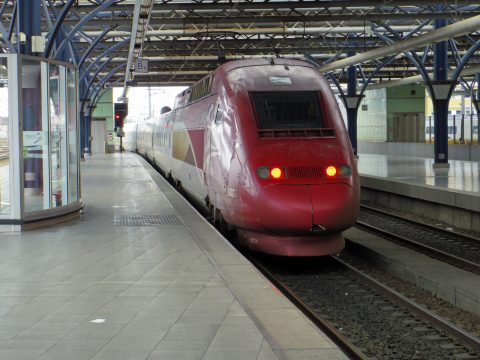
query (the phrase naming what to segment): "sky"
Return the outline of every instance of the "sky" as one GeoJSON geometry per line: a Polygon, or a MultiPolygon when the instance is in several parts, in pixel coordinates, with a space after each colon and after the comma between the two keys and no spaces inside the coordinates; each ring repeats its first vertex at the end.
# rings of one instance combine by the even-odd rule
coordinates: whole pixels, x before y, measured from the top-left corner
{"type": "MultiPolygon", "coordinates": [[[[175,86],[170,87],[131,87],[128,93],[128,99],[129,109],[127,118],[128,122],[136,122],[151,118],[160,114],[160,111],[163,106],[168,106],[172,108],[177,94],[184,90],[187,87],[175,86]]],[[[123,88],[113,88],[113,98],[115,102],[122,93],[123,88]]]]}

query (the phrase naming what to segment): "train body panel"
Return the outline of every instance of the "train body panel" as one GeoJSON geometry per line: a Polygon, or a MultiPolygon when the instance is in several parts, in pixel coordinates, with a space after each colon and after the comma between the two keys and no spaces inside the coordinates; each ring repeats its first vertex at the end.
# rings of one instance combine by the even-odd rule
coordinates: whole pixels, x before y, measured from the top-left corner
{"type": "Polygon", "coordinates": [[[145,152],[145,156],[149,161],[153,161],[154,156],[153,147],[153,134],[154,122],[147,122],[144,124],[143,131],[144,137],[143,139],[145,152]]]}
{"type": "Polygon", "coordinates": [[[138,124],[136,123],[127,123],[124,128],[125,134],[125,138],[123,143],[125,150],[134,152],[138,150],[136,149],[137,139],[137,128],[138,124]]]}
{"type": "Polygon", "coordinates": [[[154,162],[157,167],[161,169],[165,176],[171,176],[172,156],[172,148],[171,144],[172,140],[173,118],[173,112],[169,112],[154,121],[154,128],[153,145],[152,149],[154,162]]]}
{"type": "Polygon", "coordinates": [[[208,114],[213,100],[210,96],[205,99],[201,100],[179,109],[174,112],[172,146],[172,174],[173,178],[180,182],[185,190],[195,197],[198,202],[204,202],[207,195],[207,190],[205,185],[204,170],[205,136],[205,130],[208,114]]]}
{"type": "MultiPolygon", "coordinates": [[[[239,240],[251,249],[279,255],[308,256],[331,254],[340,250],[344,243],[340,232],[355,223],[359,205],[359,186],[357,170],[347,133],[336,101],[326,80],[312,67],[303,61],[279,59],[270,60],[262,59],[229,62],[221,66],[213,73],[179,95],[172,113],[161,116],[158,124],[153,127],[154,132],[170,133],[170,141],[159,141],[156,133],[153,138],[154,161],[164,171],[168,173],[211,212],[213,218],[220,218],[237,230],[239,240]],[[167,126],[166,116],[171,116],[172,127],[167,126]]],[[[143,144],[136,147],[140,154],[149,138],[138,135],[143,144]]],[[[140,125],[137,131],[146,131],[140,125]]]]}

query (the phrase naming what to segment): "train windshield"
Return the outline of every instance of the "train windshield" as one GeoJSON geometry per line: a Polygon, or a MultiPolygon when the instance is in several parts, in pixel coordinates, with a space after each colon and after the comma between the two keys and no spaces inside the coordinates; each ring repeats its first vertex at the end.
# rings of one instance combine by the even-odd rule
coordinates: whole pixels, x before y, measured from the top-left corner
{"type": "Polygon", "coordinates": [[[324,128],[321,110],[319,103],[318,92],[314,91],[280,91],[278,92],[253,92],[252,97],[255,107],[257,115],[259,129],[289,129],[312,128],[324,128]]]}

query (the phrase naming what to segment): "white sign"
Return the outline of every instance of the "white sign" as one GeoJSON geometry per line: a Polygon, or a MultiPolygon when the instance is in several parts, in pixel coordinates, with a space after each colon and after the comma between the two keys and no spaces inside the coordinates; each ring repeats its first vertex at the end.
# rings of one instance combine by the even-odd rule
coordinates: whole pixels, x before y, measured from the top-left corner
{"type": "Polygon", "coordinates": [[[138,59],[137,60],[135,70],[138,73],[148,73],[149,71],[149,66],[148,59],[144,59],[140,58],[138,59]]]}
{"type": "Polygon", "coordinates": [[[46,131],[23,131],[23,145],[26,146],[37,146],[48,145],[48,132],[46,131]]]}

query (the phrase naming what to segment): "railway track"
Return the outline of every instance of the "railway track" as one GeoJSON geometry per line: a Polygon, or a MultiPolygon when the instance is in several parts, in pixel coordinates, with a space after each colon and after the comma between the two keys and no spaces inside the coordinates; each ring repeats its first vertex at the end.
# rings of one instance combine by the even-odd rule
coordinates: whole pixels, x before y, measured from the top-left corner
{"type": "Polygon", "coordinates": [[[480,339],[405,297],[336,257],[293,259],[282,259],[261,255],[255,255],[250,260],[293,302],[324,331],[353,359],[480,359],[480,339]]]}
{"type": "Polygon", "coordinates": [[[357,222],[355,226],[359,228],[400,244],[414,249],[427,255],[476,274],[480,274],[480,239],[457,233],[385,212],[362,205],[360,213],[357,222]]]}

